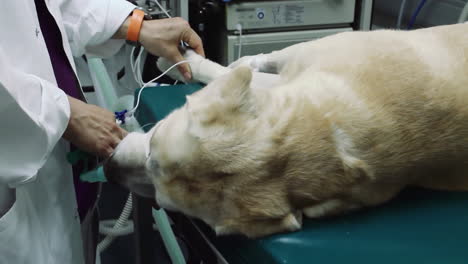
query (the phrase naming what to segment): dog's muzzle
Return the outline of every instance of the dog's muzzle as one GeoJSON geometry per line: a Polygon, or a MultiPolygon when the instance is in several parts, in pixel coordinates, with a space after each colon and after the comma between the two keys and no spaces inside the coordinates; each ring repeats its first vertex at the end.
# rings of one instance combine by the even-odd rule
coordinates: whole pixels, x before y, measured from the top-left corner
{"type": "Polygon", "coordinates": [[[148,139],[149,135],[141,133],[131,133],[123,139],[103,165],[104,173],[108,182],[118,184],[134,192],[143,196],[150,196],[154,198],[154,187],[150,178],[147,174],[146,164],[147,164],[149,143],[148,139]]]}

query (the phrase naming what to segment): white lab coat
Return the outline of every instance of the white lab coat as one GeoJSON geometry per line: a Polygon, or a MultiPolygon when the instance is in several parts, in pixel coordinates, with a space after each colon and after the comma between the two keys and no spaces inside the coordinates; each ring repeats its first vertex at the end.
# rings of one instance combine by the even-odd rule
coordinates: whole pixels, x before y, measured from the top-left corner
{"type": "MultiPolygon", "coordinates": [[[[68,264],[83,263],[83,259],[79,221],[74,193],[71,168],[66,159],[68,144],[61,137],[67,125],[70,113],[67,97],[56,85],[54,74],[45,43],[42,36],[33,0],[10,0],[2,2],[0,10],[0,189],[4,207],[11,200],[17,200],[0,219],[0,264],[51,264],[55,263],[68,264]],[[5,192],[6,188],[11,188],[15,191],[5,192]],[[16,191],[16,199],[12,196],[16,191]]],[[[134,7],[124,0],[46,0],[49,9],[60,27],[66,53],[73,66],[72,55],[79,56],[85,52],[100,55],[110,55],[121,47],[123,41],[109,40],[134,7]]]]}

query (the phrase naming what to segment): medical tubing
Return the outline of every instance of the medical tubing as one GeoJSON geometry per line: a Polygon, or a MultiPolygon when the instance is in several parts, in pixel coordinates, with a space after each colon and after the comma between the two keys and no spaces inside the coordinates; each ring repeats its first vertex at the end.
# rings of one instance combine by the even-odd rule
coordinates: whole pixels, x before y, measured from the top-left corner
{"type": "Polygon", "coordinates": [[[409,23],[407,29],[411,29],[415,23],[417,17],[427,0],[421,0],[416,10],[413,14],[409,23]]]}
{"type": "MultiPolygon", "coordinates": [[[[126,223],[131,213],[132,209],[132,194],[130,193],[126,202],[123,210],[113,228],[114,229],[116,230],[122,228],[126,223]]],[[[102,241],[98,243],[97,248],[98,253],[100,253],[104,251],[113,241],[116,237],[115,235],[107,235],[102,241]]]]}
{"type": "Polygon", "coordinates": [[[463,23],[467,20],[468,14],[468,3],[466,3],[458,19],[458,23],[463,23]]]}
{"type": "Polygon", "coordinates": [[[158,76],[148,82],[143,85],[139,92],[137,97],[137,101],[134,108],[129,111],[129,115],[133,115],[137,108],[138,108],[140,101],[141,94],[144,89],[150,84],[157,80],[166,74],[175,67],[179,65],[180,64],[189,62],[189,60],[184,60],[175,64],[170,67],[165,71],[158,76]]]}
{"type": "Polygon", "coordinates": [[[186,264],[185,259],[175,236],[169,222],[168,217],[164,209],[155,210],[157,209],[153,209],[153,216],[162,239],[173,264],[186,264]]]}
{"type": "Polygon", "coordinates": [[[401,2],[398,16],[396,28],[399,29],[401,29],[402,20],[403,18],[404,12],[407,2],[407,0],[402,0],[402,2],[401,2]]]}
{"type": "Polygon", "coordinates": [[[117,220],[113,219],[109,219],[107,220],[101,220],[99,223],[99,233],[104,235],[121,236],[127,235],[133,233],[134,231],[133,220],[128,220],[125,224],[125,225],[118,229],[115,229],[114,227],[117,221],[117,220]]]}
{"type": "Polygon", "coordinates": [[[97,86],[95,90],[100,106],[107,109],[111,109],[112,105],[117,101],[117,95],[112,85],[112,82],[107,71],[103,62],[100,58],[88,58],[88,65],[93,82],[95,86],[97,86]]]}

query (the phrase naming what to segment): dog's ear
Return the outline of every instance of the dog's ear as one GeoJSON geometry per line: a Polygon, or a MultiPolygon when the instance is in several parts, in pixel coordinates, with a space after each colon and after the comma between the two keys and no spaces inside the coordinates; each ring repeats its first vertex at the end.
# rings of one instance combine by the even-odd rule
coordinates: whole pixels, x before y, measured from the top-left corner
{"type": "Polygon", "coordinates": [[[213,104],[224,108],[228,107],[233,108],[230,110],[239,110],[239,107],[247,105],[251,99],[250,85],[252,78],[252,73],[250,68],[246,67],[239,67],[210,84],[195,96],[187,96],[187,102],[186,107],[191,113],[195,113],[206,108],[202,106],[212,105],[210,107],[211,109],[213,104]]]}
{"type": "Polygon", "coordinates": [[[188,113],[188,127],[191,135],[198,135],[204,128],[221,123],[225,125],[233,124],[232,120],[240,117],[244,112],[250,115],[254,111],[253,96],[251,96],[250,83],[252,79],[252,75],[251,70],[247,67],[239,67],[228,74],[211,83],[201,91],[195,95],[186,96],[186,102],[185,107],[188,113]]]}
{"type": "Polygon", "coordinates": [[[246,67],[238,67],[231,72],[227,77],[225,84],[219,87],[220,91],[220,95],[221,99],[225,102],[225,106],[232,107],[232,110],[239,110],[246,107],[250,107],[249,104],[252,100],[251,95],[250,85],[252,78],[252,73],[250,68],[246,67]]]}
{"type": "Polygon", "coordinates": [[[334,124],[332,124],[333,135],[335,143],[337,154],[341,159],[343,164],[345,175],[349,176],[349,180],[359,180],[364,178],[368,178],[372,179],[374,176],[372,172],[367,163],[356,155],[360,152],[356,148],[352,138],[348,133],[334,124]]]}

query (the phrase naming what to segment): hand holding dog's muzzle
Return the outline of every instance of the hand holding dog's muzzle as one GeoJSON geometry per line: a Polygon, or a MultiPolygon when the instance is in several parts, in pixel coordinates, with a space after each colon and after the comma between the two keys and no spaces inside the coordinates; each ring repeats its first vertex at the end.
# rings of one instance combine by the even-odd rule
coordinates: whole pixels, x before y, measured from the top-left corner
{"type": "Polygon", "coordinates": [[[125,137],[115,149],[113,153],[107,158],[103,165],[104,174],[107,180],[112,183],[118,184],[141,196],[155,199],[155,189],[152,181],[147,173],[146,167],[147,161],[146,148],[145,143],[147,145],[146,134],[134,132],[125,137]]]}

